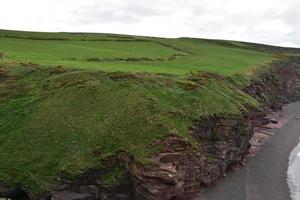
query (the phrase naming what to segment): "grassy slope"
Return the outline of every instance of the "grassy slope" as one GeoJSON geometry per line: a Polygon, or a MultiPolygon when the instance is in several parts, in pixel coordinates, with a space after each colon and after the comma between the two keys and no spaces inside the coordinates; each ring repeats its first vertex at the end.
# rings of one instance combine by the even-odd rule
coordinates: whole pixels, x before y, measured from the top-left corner
{"type": "Polygon", "coordinates": [[[101,166],[101,159],[114,154],[120,150],[128,152],[139,162],[143,163],[147,162],[146,156],[157,149],[149,146],[155,141],[170,134],[174,134],[192,141],[187,131],[193,124],[193,122],[210,115],[223,113],[232,114],[237,114],[249,107],[257,107],[257,102],[246,94],[238,90],[237,85],[232,82],[221,77],[208,74],[198,74],[191,76],[190,80],[171,77],[162,75],[113,73],[72,71],[57,75],[51,73],[51,69],[41,68],[13,64],[1,66],[2,71],[9,73],[10,78],[0,82],[1,92],[0,103],[0,130],[1,134],[0,157],[0,177],[8,183],[16,183],[21,182],[31,188],[34,193],[38,193],[46,189],[48,183],[54,180],[61,173],[71,176],[79,173],[88,168],[101,166]]]}
{"type": "MultiPolygon", "coordinates": [[[[225,115],[238,114],[250,107],[258,108],[258,102],[240,90],[247,82],[247,76],[231,74],[246,72],[258,63],[269,61],[273,55],[235,47],[229,47],[202,40],[186,39],[158,39],[154,42],[136,41],[124,46],[129,41],[100,41],[94,42],[82,41],[83,37],[99,37],[104,35],[76,35],[76,41],[56,40],[52,41],[36,39],[37,37],[52,38],[63,37],[70,39],[69,33],[53,34],[5,32],[14,38],[0,37],[0,48],[6,55],[6,59],[0,64],[0,179],[9,184],[22,183],[35,195],[48,189],[58,176],[71,177],[89,168],[103,166],[102,159],[121,151],[126,151],[135,158],[137,162],[146,163],[149,154],[159,150],[159,146],[153,148],[152,143],[171,134],[176,135],[194,143],[189,134],[189,130],[195,122],[213,115],[225,115]],[[99,52],[106,52],[108,57],[131,56],[162,57],[179,52],[186,55],[173,60],[157,61],[138,61],[134,62],[122,61],[98,62],[92,63],[79,60],[94,56],[99,52]],[[73,68],[49,68],[32,64],[12,62],[16,59],[46,64],[69,65],[73,68]],[[155,72],[167,74],[113,72],[117,70],[134,72],[139,71],[155,72]],[[182,76],[185,72],[202,70],[206,71],[182,76]],[[77,57],[76,61],[64,61],[64,57],[77,57]],[[98,43],[112,44],[95,48],[98,43]],[[35,39],[22,39],[13,37],[22,37],[35,37],[35,39]],[[94,71],[86,69],[101,69],[109,72],[94,71]],[[26,53],[21,49],[30,49],[26,53]],[[206,72],[218,72],[218,75],[206,72]],[[72,69],[79,67],[84,70],[72,69]],[[83,49],[77,52],[76,48],[83,49]],[[53,60],[47,60],[50,56],[53,60]]],[[[133,40],[146,38],[132,37],[133,40]]]]}

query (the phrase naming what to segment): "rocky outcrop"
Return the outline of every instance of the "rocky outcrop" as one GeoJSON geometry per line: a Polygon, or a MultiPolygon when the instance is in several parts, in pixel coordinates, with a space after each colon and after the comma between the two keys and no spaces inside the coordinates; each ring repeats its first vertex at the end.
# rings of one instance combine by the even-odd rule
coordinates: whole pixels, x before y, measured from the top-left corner
{"type": "Polygon", "coordinates": [[[271,67],[266,69],[262,68],[257,70],[256,75],[250,83],[250,85],[243,90],[249,94],[257,98],[261,103],[264,109],[280,109],[284,103],[285,103],[289,100],[294,100],[299,99],[300,95],[299,84],[300,86],[300,59],[297,57],[292,57],[286,60],[274,62],[271,67]]]}
{"type": "Polygon", "coordinates": [[[61,183],[57,185],[54,191],[49,194],[44,195],[37,199],[42,200],[49,200],[47,199],[56,200],[94,200],[98,199],[105,200],[123,200],[134,199],[133,194],[132,182],[130,178],[130,173],[126,172],[119,181],[119,185],[108,185],[102,182],[102,177],[111,169],[99,169],[91,170],[81,175],[76,181],[72,182],[67,182],[61,183]]]}
{"type": "MultiPolygon", "coordinates": [[[[115,158],[111,158],[111,166],[120,164],[124,165],[125,170],[117,185],[108,185],[102,180],[102,176],[114,168],[97,169],[88,171],[80,176],[73,182],[61,182],[54,187],[52,192],[42,196],[40,199],[67,200],[94,200],[98,199],[109,200],[181,200],[190,199],[197,194],[203,189],[214,183],[227,172],[244,165],[245,161],[250,145],[249,141],[253,134],[254,129],[273,120],[265,116],[269,111],[279,109],[289,100],[294,100],[300,97],[300,58],[291,58],[285,61],[278,61],[273,63],[271,67],[257,70],[256,75],[243,90],[257,99],[262,105],[261,110],[253,110],[238,116],[215,116],[197,123],[190,131],[191,135],[195,138],[195,144],[191,144],[184,140],[175,136],[171,136],[164,138],[151,145],[163,147],[160,153],[153,154],[150,158],[152,161],[152,165],[139,165],[130,157],[121,151],[115,158]]],[[[4,194],[0,189],[0,193],[4,194]]]]}
{"type": "Polygon", "coordinates": [[[3,182],[0,182],[0,192],[1,196],[8,197],[12,199],[28,199],[28,197],[26,193],[24,188],[20,186],[7,187],[3,182]]]}

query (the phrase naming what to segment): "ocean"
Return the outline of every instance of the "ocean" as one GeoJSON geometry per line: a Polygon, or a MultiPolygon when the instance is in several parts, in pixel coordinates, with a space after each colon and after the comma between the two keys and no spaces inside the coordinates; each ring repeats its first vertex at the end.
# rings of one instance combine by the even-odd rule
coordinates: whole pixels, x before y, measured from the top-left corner
{"type": "Polygon", "coordinates": [[[296,147],[291,153],[289,158],[289,162],[288,175],[288,184],[290,188],[292,200],[300,200],[300,141],[299,143],[296,147]]]}

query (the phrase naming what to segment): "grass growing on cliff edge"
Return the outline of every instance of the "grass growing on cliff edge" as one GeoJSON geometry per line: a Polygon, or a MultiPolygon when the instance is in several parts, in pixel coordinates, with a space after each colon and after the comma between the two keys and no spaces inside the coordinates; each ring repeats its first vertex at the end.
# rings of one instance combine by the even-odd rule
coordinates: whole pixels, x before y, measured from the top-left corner
{"type": "Polygon", "coordinates": [[[239,90],[236,83],[224,76],[206,73],[194,73],[185,78],[167,75],[157,75],[145,73],[112,73],[70,70],[66,71],[60,68],[43,68],[38,66],[11,64],[1,66],[2,77],[0,83],[0,130],[1,134],[0,157],[0,178],[8,184],[15,184],[20,183],[30,189],[33,195],[48,190],[50,185],[60,175],[71,177],[90,168],[102,166],[102,159],[115,154],[119,151],[125,151],[140,163],[147,163],[147,156],[158,149],[150,146],[150,145],[159,139],[171,135],[176,135],[194,143],[188,131],[195,121],[208,116],[220,114],[238,114],[248,107],[257,107],[258,103],[251,97],[239,90]]]}

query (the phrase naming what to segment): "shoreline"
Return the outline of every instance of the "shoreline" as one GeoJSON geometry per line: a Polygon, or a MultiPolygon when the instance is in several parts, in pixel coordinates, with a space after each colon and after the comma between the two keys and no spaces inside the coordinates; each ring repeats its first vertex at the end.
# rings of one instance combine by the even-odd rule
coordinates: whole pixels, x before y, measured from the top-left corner
{"type": "Polygon", "coordinates": [[[290,190],[287,181],[287,173],[290,154],[298,143],[300,124],[299,118],[300,114],[300,102],[296,102],[283,107],[282,111],[277,112],[279,117],[277,125],[265,128],[269,129],[264,133],[268,134],[261,133],[261,129],[256,130],[254,137],[258,140],[252,140],[252,145],[249,151],[249,155],[245,166],[237,171],[228,173],[227,177],[223,178],[214,185],[205,190],[197,197],[193,200],[275,200],[287,200],[291,199],[290,190]],[[274,136],[268,135],[269,133],[274,134],[274,136]],[[262,141],[258,141],[261,137],[262,141]]]}
{"type": "Polygon", "coordinates": [[[300,140],[299,143],[290,155],[289,159],[288,178],[288,184],[290,188],[291,192],[291,196],[293,200],[299,200],[300,198],[300,172],[299,174],[300,170],[300,140]]]}

